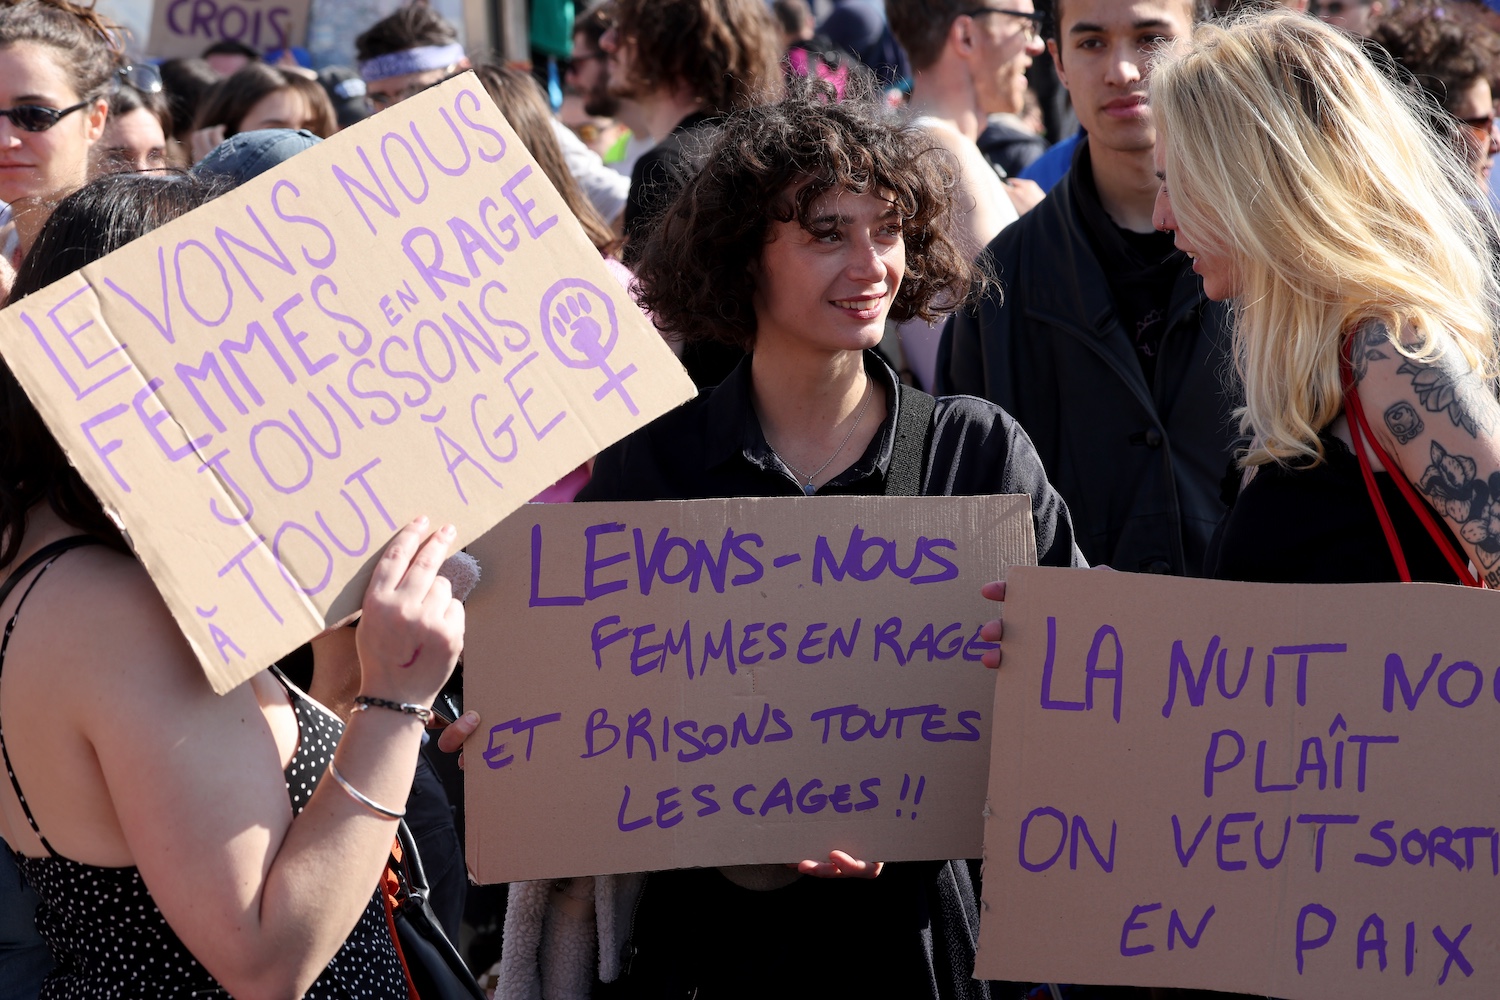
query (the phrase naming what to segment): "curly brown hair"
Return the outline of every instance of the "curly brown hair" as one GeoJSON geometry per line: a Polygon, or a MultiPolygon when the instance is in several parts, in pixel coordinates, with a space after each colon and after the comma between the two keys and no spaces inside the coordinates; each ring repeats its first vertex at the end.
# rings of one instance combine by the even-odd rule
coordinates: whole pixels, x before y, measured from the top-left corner
{"type": "Polygon", "coordinates": [[[703,101],[706,110],[720,114],[778,98],[782,94],[781,49],[775,23],[763,0],[615,0],[609,12],[618,33],[634,45],[633,73],[636,83],[648,88],[682,84],[703,101]]]}
{"type": "Polygon", "coordinates": [[[959,243],[954,194],[958,176],[957,162],[924,129],[900,122],[890,110],[868,97],[835,102],[805,91],[776,103],[744,109],[722,120],[708,144],[701,167],[670,206],[646,242],[636,272],[640,301],[663,332],[692,341],[718,341],[750,350],[756,334],[753,266],[759,259],[772,223],[795,221],[813,233],[812,203],[829,190],[877,194],[890,200],[901,216],[907,268],[889,315],[898,322],[917,317],[931,322],[959,307],[984,273],[959,243]]]}
{"type": "Polygon", "coordinates": [[[1440,9],[1424,4],[1407,5],[1380,20],[1374,27],[1371,39],[1377,43],[1429,93],[1445,111],[1451,112],[1462,94],[1481,80],[1494,81],[1500,58],[1495,34],[1475,16],[1465,13],[1460,5],[1450,4],[1440,9]]]}

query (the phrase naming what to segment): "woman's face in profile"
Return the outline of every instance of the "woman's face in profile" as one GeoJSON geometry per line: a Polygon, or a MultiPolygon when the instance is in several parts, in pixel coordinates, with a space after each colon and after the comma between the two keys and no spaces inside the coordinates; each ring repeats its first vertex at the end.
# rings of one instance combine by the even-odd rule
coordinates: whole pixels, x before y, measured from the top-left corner
{"type": "Polygon", "coordinates": [[[1154,156],[1157,177],[1160,184],[1153,213],[1153,223],[1157,230],[1174,234],[1174,245],[1192,259],[1192,270],[1202,278],[1204,294],[1211,300],[1222,301],[1234,298],[1238,291],[1232,259],[1228,255],[1213,249],[1207,240],[1185,228],[1177,218],[1172,200],[1173,196],[1165,162],[1168,139],[1165,130],[1159,123],[1154,156]]]}
{"type": "Polygon", "coordinates": [[[886,320],[905,271],[906,261],[902,221],[894,204],[875,194],[832,190],[818,197],[811,206],[808,229],[795,220],[772,223],[759,261],[752,269],[755,282],[756,346],[759,351],[780,343],[830,351],[861,350],[877,345],[884,334],[886,320]]]}

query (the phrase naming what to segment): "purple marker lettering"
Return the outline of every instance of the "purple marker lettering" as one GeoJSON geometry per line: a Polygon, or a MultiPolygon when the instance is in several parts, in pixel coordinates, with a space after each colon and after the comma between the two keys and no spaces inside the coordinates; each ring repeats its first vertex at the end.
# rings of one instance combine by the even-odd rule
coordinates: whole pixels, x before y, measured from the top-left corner
{"type": "Polygon", "coordinates": [[[227,515],[218,508],[218,497],[210,498],[209,504],[211,513],[222,523],[233,525],[247,524],[254,511],[253,501],[247,493],[236,483],[222,462],[230,454],[229,449],[224,449],[207,459],[196,471],[200,474],[211,469],[216,479],[231,494],[235,504],[242,512],[236,516],[227,515]]]}
{"type": "MultiPolygon", "coordinates": [[[[306,527],[293,521],[286,521],[278,528],[273,537],[271,549],[284,578],[290,584],[310,596],[314,596],[326,588],[331,580],[334,568],[334,559],[328,548],[316,534],[306,527]],[[324,561],[323,574],[317,584],[306,588],[293,573],[289,565],[292,560],[283,557],[282,552],[283,539],[289,531],[298,532],[310,540],[320,553],[324,561]]],[[[301,564],[306,561],[299,558],[296,562],[301,564]]]]}
{"type": "Polygon", "coordinates": [[[1337,918],[1331,910],[1317,903],[1310,903],[1302,906],[1297,919],[1295,946],[1298,975],[1303,975],[1305,952],[1315,950],[1324,946],[1331,940],[1337,923],[1337,918]],[[1324,922],[1324,931],[1320,937],[1312,938],[1307,937],[1308,917],[1316,917],[1324,922]]]}
{"type": "Polygon", "coordinates": [[[516,192],[517,187],[530,176],[532,167],[528,164],[523,166],[501,186],[501,194],[509,202],[521,219],[530,236],[535,240],[557,223],[558,218],[554,215],[539,222],[533,220],[531,213],[536,206],[535,201],[530,199],[523,200],[516,192]]]}
{"type": "Polygon", "coordinates": [[[409,127],[413,138],[421,148],[428,161],[443,174],[452,177],[462,176],[468,171],[472,158],[468,145],[449,112],[447,108],[439,108],[439,115],[447,125],[457,143],[462,156],[462,163],[456,167],[448,167],[434,154],[419,129],[415,120],[410,123],[409,127]]]}
{"type": "Polygon", "coordinates": [[[276,242],[250,206],[246,204],[245,211],[262,236],[269,250],[253,246],[222,227],[215,227],[215,236],[221,250],[233,265],[258,302],[264,300],[264,296],[234,252],[235,246],[270,264],[288,276],[296,276],[296,269],[288,256],[276,242]]]}
{"type": "Polygon", "coordinates": [[[487,432],[481,427],[479,415],[479,405],[481,401],[488,401],[487,395],[480,393],[475,395],[471,401],[471,418],[475,432],[487,454],[498,462],[507,463],[517,456],[519,448],[518,438],[513,428],[513,415],[508,415],[494,430],[487,432]],[[499,452],[489,444],[490,440],[499,440],[503,437],[508,438],[509,446],[505,452],[499,452]]]}
{"type": "Polygon", "coordinates": [[[382,157],[389,173],[396,185],[412,204],[422,204],[430,192],[430,185],[421,162],[411,144],[399,133],[389,132],[382,136],[380,148],[382,157]],[[403,158],[399,154],[394,162],[392,158],[392,145],[399,146],[413,167],[420,185],[420,191],[415,193],[397,169],[397,163],[403,158]]]}
{"type": "Polygon", "coordinates": [[[157,252],[158,268],[160,283],[161,313],[159,317],[109,277],[102,278],[103,284],[126,301],[151,323],[168,344],[175,344],[175,336],[172,323],[165,262],[165,247],[159,247],[157,252]]]}
{"type": "MultiPolygon", "coordinates": [[[[76,400],[80,400],[115,378],[128,372],[132,366],[127,357],[122,365],[95,381],[89,381],[86,387],[75,378],[47,340],[38,326],[27,311],[21,310],[20,317],[23,323],[28,327],[53,366],[73,393],[76,400]]],[[[60,325],[53,316],[54,325],[60,325]]]]}
{"type": "Polygon", "coordinates": [[[1018,848],[1018,858],[1020,865],[1028,871],[1035,873],[1046,871],[1058,861],[1067,845],[1068,835],[1068,820],[1064,813],[1053,807],[1039,807],[1030,811],[1023,820],[1020,829],[1018,848]],[[1027,845],[1033,821],[1044,816],[1054,819],[1060,824],[1057,846],[1049,858],[1042,862],[1033,862],[1028,859],[1027,845]]]}
{"type": "Polygon", "coordinates": [[[1301,814],[1296,818],[1299,824],[1316,824],[1315,841],[1315,872],[1320,872],[1323,858],[1324,837],[1328,825],[1351,825],[1358,822],[1358,815],[1305,814],[1301,814]]]}
{"type": "Polygon", "coordinates": [[[227,270],[210,248],[199,240],[193,239],[180,242],[174,250],[174,267],[180,302],[196,320],[206,326],[215,327],[221,325],[229,316],[233,308],[233,290],[227,270]],[[211,318],[200,311],[189,298],[186,289],[190,284],[196,291],[210,289],[213,283],[197,276],[185,281],[184,251],[195,247],[211,263],[218,274],[220,286],[223,291],[224,301],[222,309],[216,317],[211,318]]]}
{"type": "Polygon", "coordinates": [[[497,245],[503,250],[510,252],[516,250],[520,244],[520,233],[516,226],[515,214],[509,213],[495,221],[491,219],[492,214],[499,214],[500,208],[492,198],[484,198],[479,205],[479,212],[481,223],[497,245]]]}
{"type": "Polygon", "coordinates": [[[381,463],[381,459],[377,458],[372,460],[349,475],[345,480],[345,486],[358,482],[382,518],[388,529],[395,530],[396,524],[380,501],[374,489],[370,484],[367,477],[372,470],[381,463]]]}
{"type": "Polygon", "coordinates": [[[1155,948],[1153,944],[1129,945],[1131,931],[1148,929],[1148,925],[1141,919],[1145,914],[1161,909],[1162,903],[1158,903],[1136,905],[1123,925],[1120,943],[1120,953],[1122,957],[1132,957],[1153,952],[1155,948]]]}
{"type": "Polygon", "coordinates": [[[279,625],[283,623],[283,618],[264,594],[246,562],[248,556],[262,546],[265,540],[264,536],[258,536],[255,540],[243,549],[220,569],[217,575],[221,579],[233,569],[238,569],[263,605],[279,625]]]}
{"type": "Polygon", "coordinates": [[[310,336],[305,330],[293,330],[287,319],[287,314],[303,303],[303,296],[297,292],[273,309],[273,317],[286,342],[308,375],[313,376],[338,361],[337,355],[331,352],[316,361],[311,360],[302,344],[310,336]]]}
{"type": "Polygon", "coordinates": [[[108,408],[82,422],[80,429],[98,458],[107,469],[119,487],[126,492],[132,492],[130,487],[108,456],[123,445],[122,439],[111,439],[101,445],[94,435],[94,428],[128,412],[130,408],[122,403],[108,408]]]}
{"type": "Polygon", "coordinates": [[[279,180],[273,186],[270,198],[274,212],[283,222],[304,225],[319,231],[327,244],[327,250],[319,256],[315,257],[309,252],[305,243],[300,250],[308,264],[321,270],[331,265],[336,260],[336,244],[331,230],[316,218],[288,213],[282,209],[280,199],[283,191],[289,191],[293,198],[300,198],[300,192],[291,181],[279,180]]]}
{"type": "Polygon", "coordinates": [[[337,164],[332,167],[333,174],[340,184],[346,196],[356,209],[372,234],[378,234],[378,229],[366,211],[364,203],[358,195],[373,203],[391,218],[400,218],[400,213],[394,199],[385,188],[384,181],[379,177],[363,147],[356,146],[356,152],[365,169],[365,176],[379,189],[379,196],[363,183],[352,176],[337,164]]]}
{"type": "Polygon", "coordinates": [[[470,118],[463,106],[469,103],[477,113],[485,104],[473,90],[466,89],[459,92],[455,97],[453,106],[460,119],[472,130],[495,140],[498,149],[490,151],[481,147],[477,149],[479,157],[486,162],[496,162],[504,156],[506,151],[506,143],[503,135],[494,129],[470,118]]]}
{"type": "Polygon", "coordinates": [[[503,489],[503,484],[439,426],[435,426],[434,430],[443,462],[461,501],[467,506],[468,501],[458,476],[458,471],[466,464],[474,468],[497,489],[503,489]]]}
{"type": "MultiPolygon", "coordinates": [[[[159,426],[170,419],[170,413],[164,408],[150,414],[146,413],[146,402],[155,398],[156,391],[165,383],[159,377],[149,380],[146,386],[135,394],[132,404],[139,419],[165,456],[174,463],[204,447],[212,440],[212,435],[206,435],[194,441],[190,441],[179,448],[174,447],[167,441],[159,426]]],[[[173,420],[172,424],[180,430],[185,430],[173,420]]]]}
{"type": "MultiPolygon", "coordinates": [[[[297,493],[309,484],[314,472],[314,461],[307,447],[292,429],[278,420],[266,420],[254,425],[249,435],[249,445],[252,456],[266,483],[278,492],[289,495],[297,493]],[[295,446],[295,453],[301,455],[302,468],[298,478],[288,484],[280,482],[272,472],[261,450],[259,442],[262,435],[272,429],[278,430],[295,446]]],[[[274,446],[267,450],[272,457],[290,458],[294,452],[282,446],[274,446]]]]}
{"type": "Polygon", "coordinates": [[[526,401],[534,395],[533,388],[526,388],[524,392],[517,391],[515,380],[522,370],[539,356],[537,352],[532,352],[520,360],[503,378],[515,401],[535,440],[540,441],[552,429],[566,417],[566,411],[560,411],[539,429],[526,407],[526,401]]]}
{"type": "Polygon", "coordinates": [[[1057,629],[1055,616],[1047,616],[1047,648],[1042,675],[1040,703],[1042,708],[1050,710],[1073,711],[1083,711],[1085,707],[1084,701],[1066,701],[1052,698],[1051,691],[1057,644],[1056,636],[1057,629]]]}
{"type": "Polygon", "coordinates": [[[363,539],[355,546],[345,545],[329,525],[321,511],[315,512],[315,518],[319,526],[332,543],[345,555],[352,558],[362,556],[368,551],[372,537],[368,521],[359,505],[346,490],[340,490],[340,495],[354,512],[359,521],[363,539]]]}

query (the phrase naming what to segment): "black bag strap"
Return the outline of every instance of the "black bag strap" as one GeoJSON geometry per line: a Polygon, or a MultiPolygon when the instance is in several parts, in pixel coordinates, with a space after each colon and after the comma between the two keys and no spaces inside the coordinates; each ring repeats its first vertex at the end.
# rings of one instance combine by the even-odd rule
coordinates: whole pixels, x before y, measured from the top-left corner
{"type": "Polygon", "coordinates": [[[415,838],[406,822],[402,820],[398,825],[397,835],[402,856],[399,868],[406,896],[390,914],[404,965],[421,1000],[485,1000],[485,994],[442,927],[430,905],[428,881],[415,838]]]}
{"type": "Polygon", "coordinates": [[[932,430],[932,422],[936,401],[934,397],[922,391],[899,383],[898,392],[895,437],[890,464],[886,472],[884,496],[917,496],[921,494],[923,478],[932,430]]]}

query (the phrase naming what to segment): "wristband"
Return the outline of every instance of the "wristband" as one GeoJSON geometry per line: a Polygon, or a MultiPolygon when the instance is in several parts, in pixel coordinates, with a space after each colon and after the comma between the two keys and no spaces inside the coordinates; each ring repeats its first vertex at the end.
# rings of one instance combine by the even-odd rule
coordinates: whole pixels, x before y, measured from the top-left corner
{"type": "Polygon", "coordinates": [[[430,722],[434,716],[431,709],[419,704],[399,702],[381,698],[360,695],[355,698],[354,711],[366,711],[371,708],[381,708],[399,712],[417,717],[425,724],[430,722]]]}

